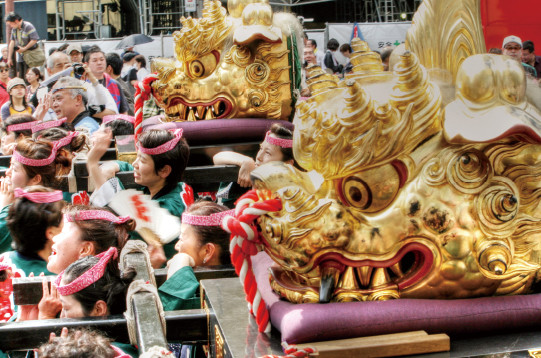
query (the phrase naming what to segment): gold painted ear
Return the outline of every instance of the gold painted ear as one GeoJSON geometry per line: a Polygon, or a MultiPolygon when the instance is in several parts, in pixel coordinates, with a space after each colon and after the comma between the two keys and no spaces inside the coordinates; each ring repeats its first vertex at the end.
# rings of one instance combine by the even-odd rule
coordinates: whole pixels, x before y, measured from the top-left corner
{"type": "Polygon", "coordinates": [[[470,56],[486,52],[481,16],[481,9],[480,0],[457,0],[451,1],[425,0],[419,7],[413,19],[411,28],[407,31],[406,48],[417,55],[421,64],[428,69],[437,69],[449,71],[454,79],[462,62],[470,56]]]}

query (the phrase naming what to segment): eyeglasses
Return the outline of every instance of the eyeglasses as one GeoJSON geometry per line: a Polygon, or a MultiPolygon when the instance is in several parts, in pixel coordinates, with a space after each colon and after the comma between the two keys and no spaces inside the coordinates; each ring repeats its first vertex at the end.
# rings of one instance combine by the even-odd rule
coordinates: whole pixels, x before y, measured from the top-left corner
{"type": "Polygon", "coordinates": [[[10,70],[6,68],[0,68],[0,73],[3,72],[7,72],[10,70]]]}

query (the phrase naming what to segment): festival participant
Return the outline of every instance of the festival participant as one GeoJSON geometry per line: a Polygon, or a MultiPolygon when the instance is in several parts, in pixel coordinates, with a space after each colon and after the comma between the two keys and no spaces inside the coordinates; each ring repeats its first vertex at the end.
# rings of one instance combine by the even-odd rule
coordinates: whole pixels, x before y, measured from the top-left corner
{"type": "Polygon", "coordinates": [[[41,72],[38,68],[34,67],[29,69],[25,76],[26,80],[29,84],[26,89],[27,90],[26,101],[29,102],[32,97],[36,92],[40,85],[40,81],[44,80],[43,79],[43,76],[41,72]]]}
{"type": "MultiPolygon", "coordinates": [[[[46,121],[40,121],[32,126],[32,136],[34,139],[41,138],[42,134],[50,129],[56,128],[60,128],[64,130],[69,134],[69,126],[65,117],[61,119],[46,121]]],[[[47,137],[48,140],[51,140],[51,137],[47,137]]],[[[63,137],[67,135],[66,133],[63,137]]]]}
{"type": "Polygon", "coordinates": [[[23,79],[17,77],[9,81],[7,85],[7,91],[9,94],[10,100],[2,105],[0,112],[2,121],[6,120],[10,116],[20,114],[32,114],[35,109],[31,104],[27,104],[26,99],[26,85],[23,79]]]}
{"type": "Polygon", "coordinates": [[[225,205],[231,204],[247,190],[242,188],[248,188],[252,186],[250,175],[255,168],[263,164],[273,161],[281,161],[287,164],[295,165],[292,148],[293,142],[293,133],[285,127],[275,123],[266,134],[264,141],[260,145],[260,149],[257,154],[255,160],[245,155],[239,153],[227,151],[217,153],[213,158],[214,165],[236,165],[240,167],[238,179],[237,183],[230,183],[226,185],[221,185],[217,195],[225,205]]]}
{"type": "Polygon", "coordinates": [[[193,272],[193,268],[200,267],[230,264],[229,241],[229,234],[221,228],[221,220],[226,214],[230,214],[227,207],[208,201],[198,201],[188,207],[182,216],[181,234],[175,248],[178,252],[173,258],[168,261],[167,270],[167,279],[159,288],[159,294],[165,310],[173,310],[195,308],[200,308],[200,299],[195,295],[199,288],[199,283],[193,272]]]}
{"type": "Polygon", "coordinates": [[[11,155],[18,141],[26,137],[31,137],[32,133],[32,128],[36,123],[35,118],[27,114],[17,115],[9,117],[3,122],[3,130],[4,132],[1,139],[1,149],[2,155],[11,155]]]}
{"type": "Polygon", "coordinates": [[[15,250],[3,254],[2,262],[11,264],[23,277],[28,276],[32,273],[37,276],[41,273],[52,275],[47,269],[47,261],[52,252],[53,237],[60,233],[62,228],[62,210],[65,204],[61,191],[39,186],[32,186],[25,189],[17,188],[14,193],[16,199],[9,208],[6,222],[14,244],[15,250]]]}
{"type": "MultiPolygon", "coordinates": [[[[135,182],[143,187],[143,192],[151,196],[152,200],[156,200],[161,207],[166,209],[173,215],[180,217],[186,206],[183,199],[184,183],[180,182],[188,161],[189,153],[189,148],[185,140],[182,136],[182,130],[178,130],[174,133],[164,130],[152,130],[142,133],[139,138],[137,149],[137,156],[133,166],[125,162],[117,161],[109,163],[102,173],[99,167],[99,161],[109,146],[112,136],[112,132],[108,127],[97,132],[93,137],[93,148],[88,152],[87,166],[89,175],[94,179],[96,191],[104,185],[110,177],[115,183],[112,187],[120,187],[118,180],[113,176],[119,171],[133,171],[135,182]]],[[[164,253],[167,258],[171,258],[175,253],[175,246],[177,239],[163,246],[164,253]]],[[[153,262],[154,267],[159,267],[163,263],[153,262]]],[[[157,255],[151,255],[152,259],[157,255]]],[[[107,185],[112,185],[109,181],[107,185]]]]}
{"type": "MultiPolygon", "coordinates": [[[[46,281],[43,286],[43,296],[39,304],[39,319],[53,319],[60,313],[60,318],[104,317],[110,315],[122,315],[126,309],[126,295],[129,285],[134,278],[136,273],[133,269],[124,271],[121,275],[118,266],[118,251],[116,247],[111,247],[99,255],[83,257],[72,263],[58,275],[50,292],[46,281]]],[[[134,357],[138,356],[136,349],[128,344],[113,343],[116,347],[120,346],[125,350],[130,350],[130,356],[134,357]]]]}
{"type": "Polygon", "coordinates": [[[0,253],[10,250],[12,240],[6,224],[6,218],[8,214],[9,205],[14,201],[14,193],[15,189],[39,184],[48,187],[56,187],[61,176],[67,173],[71,168],[71,160],[68,153],[63,147],[75,144],[86,139],[76,132],[71,132],[68,136],[56,142],[51,142],[38,140],[34,140],[27,138],[23,139],[18,142],[12,157],[10,166],[6,172],[6,177],[0,180],[0,253]]]}
{"type": "Polygon", "coordinates": [[[4,104],[9,101],[9,94],[7,90],[7,84],[10,80],[9,75],[9,68],[7,64],[3,62],[0,62],[0,107],[4,104]]]}
{"type": "Polygon", "coordinates": [[[70,264],[83,257],[99,254],[113,247],[120,251],[128,238],[128,232],[135,230],[135,221],[127,217],[117,217],[108,210],[103,208],[98,208],[82,205],[68,207],[64,216],[62,231],[53,238],[52,252],[47,265],[47,269],[54,273],[59,273],[66,269],[70,264]]]}
{"type": "Polygon", "coordinates": [[[62,330],[60,337],[56,337],[53,332],[49,341],[38,348],[37,355],[41,358],[70,358],[75,356],[89,358],[128,358],[132,356],[125,354],[120,348],[113,346],[111,340],[107,338],[99,332],[86,329],[78,329],[69,331],[65,326],[62,330]]]}
{"type": "Polygon", "coordinates": [[[113,137],[120,135],[134,135],[134,129],[135,117],[131,116],[119,114],[120,115],[109,115],[104,117],[102,123],[103,126],[111,128],[113,137]]]}

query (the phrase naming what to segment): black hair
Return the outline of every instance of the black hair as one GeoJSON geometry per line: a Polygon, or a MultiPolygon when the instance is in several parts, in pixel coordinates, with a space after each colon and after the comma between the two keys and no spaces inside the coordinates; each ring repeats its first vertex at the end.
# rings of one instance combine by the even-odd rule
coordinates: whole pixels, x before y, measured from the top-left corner
{"type": "Polygon", "coordinates": [[[86,53],[84,57],[84,62],[89,62],[89,60],[92,54],[99,53],[103,54],[105,58],[105,53],[103,52],[99,46],[95,45],[91,47],[90,47],[86,53]]]}
{"type": "MultiPolygon", "coordinates": [[[[81,304],[84,315],[89,316],[98,301],[102,300],[106,303],[110,315],[121,314],[126,311],[126,295],[129,285],[135,277],[136,272],[133,268],[129,268],[120,274],[117,259],[111,259],[106,266],[103,276],[95,282],[87,287],[71,295],[81,304]]],[[[81,276],[99,262],[100,258],[93,256],[88,256],[79,259],[67,267],[63,275],[64,284],[69,284],[77,278],[81,276]]]]}
{"type": "Polygon", "coordinates": [[[65,43],[63,44],[59,47],[58,47],[57,51],[62,52],[66,50],[69,46],[69,43],[65,43]]]}
{"type": "MultiPolygon", "coordinates": [[[[161,154],[149,156],[153,159],[156,174],[168,164],[171,168],[171,173],[165,180],[165,184],[164,189],[168,190],[172,190],[182,179],[183,174],[188,162],[189,156],[189,147],[185,139],[181,138],[177,144],[173,149],[161,154]]],[[[174,134],[166,130],[151,130],[141,133],[139,141],[143,147],[148,149],[155,148],[173,139],[174,138],[174,134]]]]}
{"type": "Polygon", "coordinates": [[[107,53],[105,57],[106,58],[106,62],[108,66],[111,66],[114,75],[116,76],[120,75],[122,70],[123,64],[123,62],[121,58],[118,54],[114,53],[107,53]]]}
{"type": "Polygon", "coordinates": [[[308,39],[308,40],[314,48],[317,48],[317,41],[313,39],[308,39]]]}
{"type": "MultiPolygon", "coordinates": [[[[40,140],[45,140],[53,142],[57,141],[65,137],[69,134],[69,130],[65,127],[53,127],[38,132],[39,134],[40,140]]],[[[73,153],[78,152],[88,147],[87,143],[86,136],[82,134],[75,136],[69,144],[63,147],[73,153]]],[[[66,123],[61,124],[65,125],[66,123]]]]}
{"type": "MultiPolygon", "coordinates": [[[[124,223],[118,224],[103,220],[93,219],[91,220],[75,220],[73,221],[81,232],[81,239],[84,241],[88,241],[93,243],[95,253],[98,254],[107,250],[111,247],[116,247],[120,253],[128,238],[128,232],[135,230],[136,225],[135,220],[131,219],[124,223]]],[[[68,207],[65,211],[66,214],[75,217],[79,211],[98,210],[113,212],[107,208],[97,208],[92,206],[82,205],[73,205],[68,207]]]]}
{"type": "Polygon", "coordinates": [[[351,53],[353,52],[351,46],[349,44],[345,43],[340,46],[340,52],[347,52],[351,53]]]}
{"type": "MultiPolygon", "coordinates": [[[[270,132],[279,138],[284,139],[293,140],[293,135],[292,131],[285,127],[275,122],[270,128],[270,132]]],[[[283,159],[282,161],[285,162],[291,160],[295,161],[293,154],[293,148],[287,148],[279,147],[282,153],[283,159]]]]}
{"type": "Polygon", "coordinates": [[[534,53],[534,44],[531,40],[527,40],[522,43],[522,48],[523,50],[527,50],[531,53],[534,53]]]}
{"type": "Polygon", "coordinates": [[[134,57],[135,61],[139,63],[141,67],[142,68],[146,68],[146,60],[144,56],[142,55],[138,55],[134,57]]]}
{"type": "Polygon", "coordinates": [[[5,17],[5,21],[8,22],[13,22],[18,20],[22,20],[22,17],[18,14],[14,12],[9,12],[5,17]]]}
{"type": "Polygon", "coordinates": [[[127,121],[119,119],[116,119],[112,121],[105,124],[105,127],[109,127],[112,129],[113,137],[114,137],[121,135],[133,135],[134,133],[134,124],[127,121]]]}
{"type": "Polygon", "coordinates": [[[28,70],[32,71],[38,78],[38,79],[42,81],[44,79],[43,75],[39,69],[40,68],[34,67],[33,67],[28,70]]]}
{"type": "MultiPolygon", "coordinates": [[[[65,204],[63,200],[51,203],[35,203],[26,198],[22,197],[16,199],[9,209],[6,223],[15,244],[16,251],[26,256],[34,256],[38,252],[44,248],[48,240],[46,234],[47,228],[60,226],[63,218],[62,210],[65,204]]],[[[53,192],[53,189],[37,185],[26,188],[29,193],[45,192],[53,192]]]]}
{"type": "MultiPolygon", "coordinates": [[[[194,231],[200,240],[200,247],[208,243],[212,243],[216,245],[220,248],[219,253],[219,260],[221,265],[231,264],[231,259],[229,249],[230,234],[228,233],[219,226],[211,226],[191,225],[194,231]]],[[[186,212],[192,215],[203,216],[209,216],[212,214],[218,213],[229,210],[227,207],[210,201],[200,200],[189,206],[186,212]]]]}
{"type": "Polygon", "coordinates": [[[333,38],[329,40],[327,44],[327,49],[332,51],[336,51],[339,47],[340,46],[339,43],[336,39],[333,38]]]}
{"type": "MultiPolygon", "coordinates": [[[[3,122],[3,129],[7,134],[7,128],[12,125],[36,121],[36,118],[29,114],[17,114],[7,117],[3,122]]],[[[21,134],[25,137],[31,137],[32,135],[31,129],[25,129],[24,130],[20,130],[12,131],[14,132],[16,140],[21,134]]]]}

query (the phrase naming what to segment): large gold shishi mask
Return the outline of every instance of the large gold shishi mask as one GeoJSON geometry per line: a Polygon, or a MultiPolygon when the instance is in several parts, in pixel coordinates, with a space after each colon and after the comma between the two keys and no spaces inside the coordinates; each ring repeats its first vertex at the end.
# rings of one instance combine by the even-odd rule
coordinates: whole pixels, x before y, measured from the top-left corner
{"type": "Polygon", "coordinates": [[[299,86],[300,80],[300,62],[296,45],[302,30],[296,18],[289,14],[274,15],[267,0],[232,0],[228,2],[229,16],[219,0],[204,0],[203,17],[199,19],[181,18],[182,29],[174,33],[175,51],[176,59],[155,59],[152,64],[152,71],[158,73],[158,79],[152,85],[153,93],[158,105],[165,110],[165,121],[191,121],[230,118],[248,118],[291,119],[294,103],[294,93],[299,86]]]}
{"type": "Polygon", "coordinates": [[[299,165],[311,174],[281,163],[270,163],[256,169],[251,176],[260,198],[276,197],[282,201],[282,210],[259,218],[264,249],[280,267],[272,269],[271,284],[275,291],[292,302],[364,301],[397,298],[455,298],[528,293],[538,278],[541,261],[541,112],[527,98],[528,82],[521,64],[504,56],[480,54],[485,51],[479,16],[479,2],[474,0],[449,1],[425,0],[415,18],[404,49],[397,49],[392,57],[394,73],[383,72],[380,59],[363,42],[355,40],[352,60],[354,72],[341,81],[315,67],[308,69],[307,81],[314,96],[297,105],[294,123],[294,156],[299,165]],[[314,180],[314,172],[322,176],[320,181],[314,180]]]}

